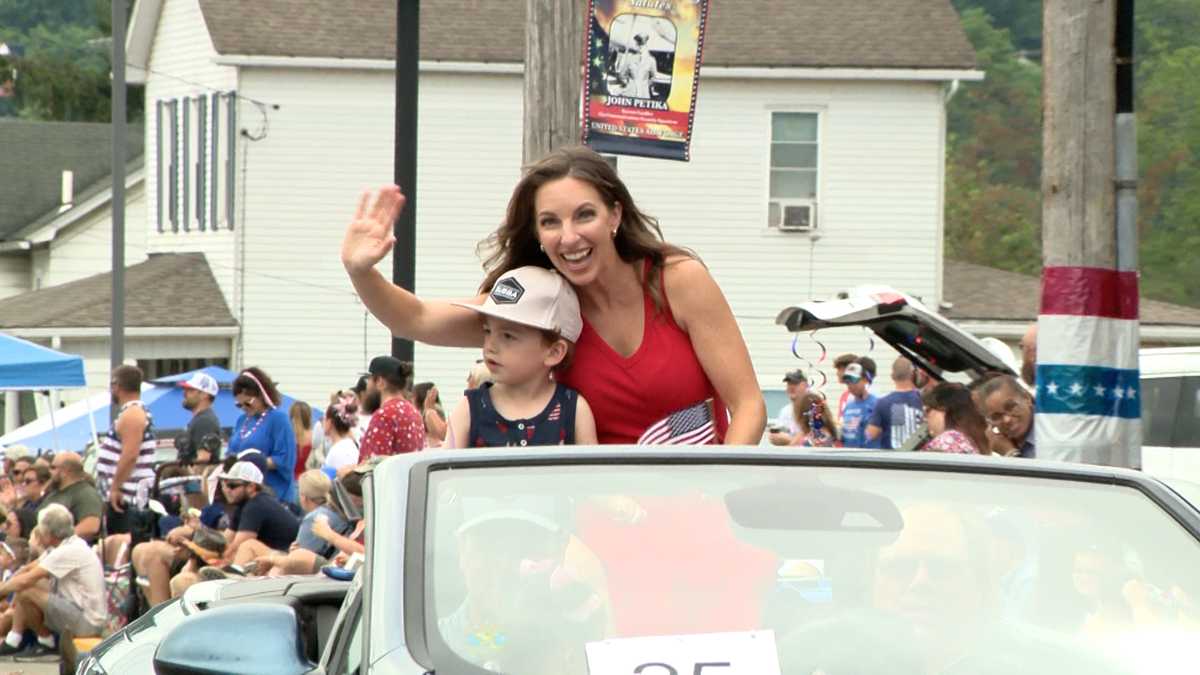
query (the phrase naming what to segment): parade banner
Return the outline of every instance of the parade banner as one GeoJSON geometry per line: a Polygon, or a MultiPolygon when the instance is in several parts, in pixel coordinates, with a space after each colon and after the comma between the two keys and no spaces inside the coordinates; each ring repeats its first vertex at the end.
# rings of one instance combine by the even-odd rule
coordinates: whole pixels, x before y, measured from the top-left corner
{"type": "Polygon", "coordinates": [[[598,152],[688,161],[709,0],[589,0],[587,40],[585,50],[583,120],[583,142],[598,152]]]}

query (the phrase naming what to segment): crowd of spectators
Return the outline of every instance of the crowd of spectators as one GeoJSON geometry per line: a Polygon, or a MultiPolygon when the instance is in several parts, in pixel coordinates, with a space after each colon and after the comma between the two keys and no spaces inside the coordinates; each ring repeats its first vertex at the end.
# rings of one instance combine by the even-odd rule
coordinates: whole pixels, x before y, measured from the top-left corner
{"type": "MultiPolygon", "coordinates": [[[[224,433],[212,406],[221,389],[212,377],[200,371],[183,383],[183,406],[193,414],[187,428],[175,440],[177,457],[158,456],[158,430],[140,400],[141,372],[131,365],[115,369],[110,383],[113,401],[121,412],[96,449],[95,469],[87,471],[83,457],[73,451],[35,454],[18,445],[5,450],[0,478],[0,656],[37,656],[57,652],[61,636],[83,637],[109,634],[149,607],[179,596],[198,581],[229,577],[319,573],[324,566],[355,566],[365,551],[360,467],[371,458],[409,452],[440,444],[446,433],[445,413],[432,383],[413,386],[410,365],[388,356],[372,359],[368,373],[346,391],[334,392],[318,421],[309,405],[297,401],[284,411],[281,397],[268,374],[257,368],[244,368],[232,382],[231,391],[242,414],[224,433]]],[[[486,378],[477,365],[470,377],[486,378]]]]}
{"type": "MultiPolygon", "coordinates": [[[[1023,457],[1036,456],[1033,394],[1019,379],[1007,373],[986,373],[969,385],[935,380],[903,356],[894,360],[891,371],[892,391],[881,398],[872,392],[877,366],[871,358],[845,354],[836,358],[837,381],[843,385],[835,408],[823,393],[811,389],[803,370],[791,371],[784,376],[789,399],[768,429],[768,440],[775,445],[895,450],[910,450],[1023,457]]],[[[1027,352],[1026,359],[1037,358],[1027,352]]]]}

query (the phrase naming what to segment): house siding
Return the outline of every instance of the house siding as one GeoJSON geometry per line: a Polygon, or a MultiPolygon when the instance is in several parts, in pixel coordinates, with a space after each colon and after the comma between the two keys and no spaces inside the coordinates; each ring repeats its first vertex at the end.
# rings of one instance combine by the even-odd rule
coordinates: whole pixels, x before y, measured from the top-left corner
{"type": "MultiPolygon", "coordinates": [[[[155,118],[157,101],[185,97],[194,97],[238,90],[237,69],[215,64],[216,54],[197,0],[173,0],[164,2],[149,57],[145,94],[147,116],[145,152],[146,162],[146,204],[142,223],[148,252],[203,252],[233,313],[237,317],[239,290],[236,285],[237,231],[224,226],[216,230],[198,231],[194,205],[189,206],[190,230],[173,232],[168,224],[165,232],[158,232],[158,179],[157,162],[158,142],[155,118]]],[[[240,127],[248,126],[246,116],[256,109],[252,104],[240,99],[237,111],[240,127]]],[[[198,161],[193,153],[192,162],[198,161]]]]}
{"type": "MultiPolygon", "coordinates": [[[[756,82],[713,80],[702,87],[691,164],[621,157],[619,169],[644,210],[658,218],[668,239],[698,252],[723,288],[746,337],[761,385],[774,390],[783,371],[807,365],[791,354],[790,339],[773,321],[783,307],[861,284],[889,284],[936,303],[943,128],[941,87],[930,83],[819,82],[756,82]],[[771,110],[817,110],[822,114],[818,241],[765,228],[771,110]]],[[[337,258],[340,239],[362,189],[388,182],[392,175],[392,74],[388,73],[253,68],[241,71],[241,92],[268,104],[269,135],[246,148],[245,285],[243,363],[257,363],[301,396],[320,401],[334,389],[350,385],[369,357],[389,350],[387,333],[372,317],[367,321],[337,258]]],[[[424,73],[421,84],[419,152],[417,290],[424,298],[471,296],[482,275],[474,246],[497,226],[519,173],[521,126],[521,79],[515,76],[424,73]]],[[[455,399],[475,351],[416,346],[417,380],[432,380],[455,399]]],[[[892,351],[859,330],[840,330],[816,336],[828,351],[822,367],[839,352],[869,353],[886,375],[892,351]]],[[[823,360],[817,342],[804,337],[797,350],[814,366],[823,360]]],[[[379,268],[390,277],[390,257],[379,268]]]]}
{"type": "MultiPolygon", "coordinates": [[[[59,285],[97,274],[112,271],[112,215],[111,208],[106,207],[95,211],[59,233],[51,242],[42,284],[43,288],[59,285]]],[[[125,265],[138,264],[146,259],[146,233],[142,225],[145,218],[145,199],[144,182],[127,190],[125,218],[126,226],[125,265]]]]}
{"type": "Polygon", "coordinates": [[[0,255],[0,299],[26,292],[30,289],[30,257],[28,252],[21,251],[0,255]]]}

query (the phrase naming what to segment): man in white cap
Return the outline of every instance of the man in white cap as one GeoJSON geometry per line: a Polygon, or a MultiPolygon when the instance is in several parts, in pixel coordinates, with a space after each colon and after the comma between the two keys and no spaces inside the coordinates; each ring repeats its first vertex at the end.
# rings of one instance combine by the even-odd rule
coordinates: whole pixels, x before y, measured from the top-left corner
{"type": "Polygon", "coordinates": [[[231,533],[226,536],[230,543],[225,552],[225,561],[243,564],[273,552],[286,552],[297,537],[300,519],[263,489],[263,472],[250,461],[238,461],[219,477],[220,487],[228,503],[237,506],[231,521],[231,533]]]}
{"type": "Polygon", "coordinates": [[[214,437],[219,445],[220,439],[220,421],[212,407],[219,390],[218,382],[210,375],[201,371],[195,371],[190,378],[180,384],[183,391],[183,407],[193,414],[186,428],[181,456],[181,460],[191,459],[197,463],[206,464],[214,460],[213,454],[206,446],[214,437]]]}
{"type": "Polygon", "coordinates": [[[569,362],[583,328],[578,299],[571,285],[556,272],[535,266],[517,268],[499,277],[482,305],[461,304],[481,315],[484,337],[483,357],[494,381],[466,393],[451,415],[445,448],[590,444],[597,443],[595,421],[588,403],[574,390],[554,381],[551,374],[569,362]]]}

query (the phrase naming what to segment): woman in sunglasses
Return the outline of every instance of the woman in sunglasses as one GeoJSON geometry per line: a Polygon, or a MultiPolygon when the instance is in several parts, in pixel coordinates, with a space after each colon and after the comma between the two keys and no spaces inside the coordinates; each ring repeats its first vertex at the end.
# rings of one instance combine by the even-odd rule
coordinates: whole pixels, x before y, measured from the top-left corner
{"type": "Polygon", "coordinates": [[[297,498],[294,471],[296,460],[296,441],[288,413],[279,407],[282,399],[273,382],[265,372],[255,366],[243,370],[233,382],[232,389],[236,404],[243,412],[236,421],[229,441],[228,454],[234,456],[246,449],[258,449],[265,458],[264,482],[282,502],[295,502],[297,498]]]}

